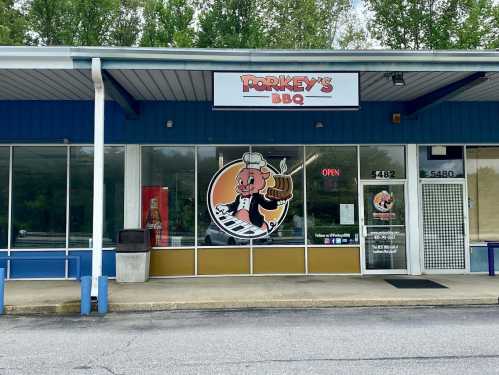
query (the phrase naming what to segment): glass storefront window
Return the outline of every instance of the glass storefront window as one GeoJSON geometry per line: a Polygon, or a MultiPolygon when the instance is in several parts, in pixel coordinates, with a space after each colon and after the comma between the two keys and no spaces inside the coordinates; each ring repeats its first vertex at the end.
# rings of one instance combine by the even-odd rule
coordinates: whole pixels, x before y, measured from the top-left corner
{"type": "Polygon", "coordinates": [[[342,244],[359,244],[358,221],[358,189],[357,148],[349,146],[335,147],[318,146],[316,147],[306,147],[307,206],[308,216],[307,220],[308,238],[308,243],[329,245],[342,244]]]}
{"type": "Polygon", "coordinates": [[[121,146],[106,146],[104,150],[105,151],[104,160],[104,219],[103,242],[103,246],[108,247],[113,247],[116,243],[118,231],[123,229],[124,225],[124,175],[125,153],[125,148],[121,146]]]}
{"type": "Polygon", "coordinates": [[[499,201],[496,194],[499,190],[499,147],[470,147],[468,146],[466,150],[467,162],[467,170],[470,240],[471,242],[483,241],[495,241],[499,240],[499,201]]]}
{"type": "MultiPolygon", "coordinates": [[[[87,248],[91,247],[93,211],[93,146],[70,146],[70,189],[69,248],[87,248]]],[[[104,151],[104,217],[103,246],[112,248],[116,243],[117,232],[123,228],[124,222],[124,146],[105,146],[104,151]]]]}
{"type": "Polygon", "coordinates": [[[142,147],[142,224],[144,228],[150,228],[152,245],[156,247],[187,246],[194,246],[195,215],[194,210],[195,201],[194,197],[195,185],[195,160],[194,147],[142,147]]]}
{"type": "MultiPolygon", "coordinates": [[[[207,196],[211,181],[217,172],[228,166],[236,160],[241,159],[244,154],[249,151],[249,146],[200,146],[198,149],[198,246],[222,246],[245,245],[249,245],[249,240],[237,238],[220,229],[220,225],[214,223],[208,209],[207,196]]],[[[235,194],[236,172],[227,180],[227,187],[219,193],[222,195],[221,200],[229,200],[234,198],[235,194]]],[[[223,220],[224,223],[231,220],[223,220]]]]}
{"type": "Polygon", "coordinates": [[[93,147],[89,146],[81,146],[83,147],[72,146],[70,149],[70,211],[69,234],[69,248],[87,248],[91,247],[93,211],[93,147]]]}
{"type": "Polygon", "coordinates": [[[12,216],[12,248],[64,248],[66,244],[66,196],[67,182],[66,178],[67,164],[67,147],[45,147],[38,146],[34,147],[13,147],[12,216]]]}
{"type": "Polygon", "coordinates": [[[10,151],[9,147],[0,147],[0,249],[5,249],[8,245],[8,217],[9,195],[9,177],[10,151]]]}
{"type": "Polygon", "coordinates": [[[405,179],[405,146],[360,146],[360,178],[370,180],[405,179]]]}
{"type": "Polygon", "coordinates": [[[304,229],[303,178],[303,147],[295,146],[253,146],[250,152],[261,154],[268,167],[273,167],[274,171],[274,175],[269,178],[265,186],[261,192],[264,196],[272,201],[277,201],[277,207],[272,207],[264,211],[266,221],[271,225],[273,221],[279,224],[278,228],[271,233],[268,239],[262,245],[303,245],[305,236],[304,229]],[[277,188],[283,195],[277,193],[277,196],[269,195],[269,190],[277,188]],[[292,186],[291,198],[285,199],[290,195],[282,190],[289,190],[292,186]]]}
{"type": "Polygon", "coordinates": [[[421,178],[463,178],[464,176],[463,146],[419,146],[419,174],[421,178]]]}

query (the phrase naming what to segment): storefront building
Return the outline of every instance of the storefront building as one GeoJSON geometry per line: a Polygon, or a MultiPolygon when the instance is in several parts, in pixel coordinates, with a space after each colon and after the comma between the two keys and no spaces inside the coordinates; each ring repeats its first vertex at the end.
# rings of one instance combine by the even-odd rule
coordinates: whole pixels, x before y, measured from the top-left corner
{"type": "Polygon", "coordinates": [[[0,47],[0,267],[6,267],[9,279],[75,278],[75,259],[61,259],[60,255],[79,255],[83,274],[115,276],[115,246],[117,232],[124,228],[150,228],[153,246],[150,268],[152,278],[221,275],[381,274],[464,273],[487,271],[486,242],[499,239],[499,52],[291,51],[123,49],[99,48],[24,48],[0,47]]]}

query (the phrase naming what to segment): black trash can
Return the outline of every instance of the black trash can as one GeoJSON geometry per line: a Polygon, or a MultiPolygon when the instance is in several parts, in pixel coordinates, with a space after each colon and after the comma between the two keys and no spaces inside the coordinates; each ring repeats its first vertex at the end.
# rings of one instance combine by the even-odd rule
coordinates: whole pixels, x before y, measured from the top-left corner
{"type": "Polygon", "coordinates": [[[123,229],[118,234],[118,242],[116,252],[116,281],[125,283],[130,282],[144,282],[148,280],[149,276],[150,254],[150,247],[149,230],[143,229],[123,229]]]}

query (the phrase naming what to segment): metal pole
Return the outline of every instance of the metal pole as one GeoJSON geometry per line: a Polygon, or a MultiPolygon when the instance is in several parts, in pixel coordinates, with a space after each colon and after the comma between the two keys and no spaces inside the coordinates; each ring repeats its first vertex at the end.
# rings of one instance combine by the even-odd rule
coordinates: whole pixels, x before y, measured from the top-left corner
{"type": "Polygon", "coordinates": [[[4,268],[0,268],[0,314],[1,316],[4,312],[4,297],[5,279],[5,270],[4,268]]]}
{"type": "Polygon", "coordinates": [[[92,79],[94,83],[95,93],[94,130],[94,165],[93,188],[93,233],[92,237],[93,241],[92,258],[92,284],[91,293],[92,297],[98,297],[98,279],[102,274],[102,254],[103,232],[103,204],[104,194],[103,190],[104,182],[104,107],[105,95],[101,69],[101,62],[100,58],[92,58],[92,79]]]}
{"type": "Polygon", "coordinates": [[[106,276],[103,276],[99,277],[99,291],[98,308],[98,312],[101,314],[106,314],[108,311],[108,277],[106,276]]]}
{"type": "Polygon", "coordinates": [[[488,264],[489,276],[495,276],[495,274],[494,247],[498,244],[496,243],[488,243],[488,264]]]}
{"type": "Polygon", "coordinates": [[[91,287],[92,281],[90,276],[82,276],[80,282],[81,295],[80,310],[80,314],[83,315],[90,315],[91,311],[91,287]]]}

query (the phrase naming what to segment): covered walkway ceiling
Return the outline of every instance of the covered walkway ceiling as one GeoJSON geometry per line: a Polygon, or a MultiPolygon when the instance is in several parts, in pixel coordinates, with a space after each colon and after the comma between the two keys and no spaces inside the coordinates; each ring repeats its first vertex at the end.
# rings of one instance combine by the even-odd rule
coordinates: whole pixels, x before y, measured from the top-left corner
{"type": "MultiPolygon", "coordinates": [[[[104,48],[34,47],[0,47],[0,100],[92,100],[94,91],[90,72],[91,58],[100,57],[108,82],[124,90],[135,101],[212,101],[212,70],[309,71],[360,71],[361,101],[413,101],[463,80],[477,72],[484,72],[487,79],[457,92],[445,100],[464,101],[499,101],[499,51],[420,51],[297,51],[176,49],[104,48]],[[405,86],[399,87],[393,86],[390,72],[404,72],[405,86]]],[[[116,99],[112,92],[108,92],[109,99],[116,99]]]]}

